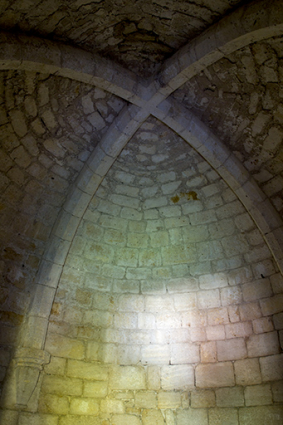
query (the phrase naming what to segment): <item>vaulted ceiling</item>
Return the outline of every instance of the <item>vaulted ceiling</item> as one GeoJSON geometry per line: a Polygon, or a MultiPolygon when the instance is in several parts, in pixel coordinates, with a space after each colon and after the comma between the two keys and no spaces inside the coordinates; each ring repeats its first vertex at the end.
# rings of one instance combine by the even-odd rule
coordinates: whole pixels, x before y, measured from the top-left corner
{"type": "MultiPolygon", "coordinates": [[[[3,303],[15,312],[14,321],[20,323],[29,302],[31,286],[40,265],[39,283],[46,272],[46,260],[62,267],[80,219],[93,195],[115,160],[142,125],[145,130],[153,116],[188,143],[209,163],[234,191],[260,229],[276,259],[278,266],[282,266],[283,165],[283,67],[283,8],[280,1],[239,2],[235,0],[157,1],[43,0],[2,0],[0,6],[0,25],[3,32],[0,38],[0,135],[1,241],[2,295],[3,303]],[[19,302],[19,293],[25,293],[25,297],[19,302]]],[[[136,169],[131,161],[129,169],[136,169]]]]}

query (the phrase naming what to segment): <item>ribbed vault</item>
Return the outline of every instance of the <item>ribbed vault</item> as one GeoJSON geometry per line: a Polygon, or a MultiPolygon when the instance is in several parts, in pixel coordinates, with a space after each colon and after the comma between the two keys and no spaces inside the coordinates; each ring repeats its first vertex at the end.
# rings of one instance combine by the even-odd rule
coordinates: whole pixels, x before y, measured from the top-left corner
{"type": "MultiPolygon", "coordinates": [[[[49,10],[43,1],[36,14],[24,4],[3,5],[4,30],[26,34],[1,33],[0,57],[1,79],[1,209],[3,332],[1,339],[3,376],[11,359],[11,367],[3,392],[3,418],[12,424],[25,424],[32,417],[47,424],[71,424],[84,414],[94,416],[99,423],[134,423],[183,424],[190,419],[202,424],[214,424],[225,413],[205,410],[215,404],[199,405],[182,399],[187,390],[195,401],[200,391],[220,386],[216,407],[228,407],[219,394],[230,386],[227,398],[239,397],[230,418],[231,423],[243,424],[262,415],[238,407],[260,405],[249,401],[249,392],[261,391],[275,403],[274,409],[263,411],[262,418],[272,415],[273,424],[282,415],[276,382],[283,372],[280,367],[283,250],[282,203],[282,138],[281,83],[283,11],[280,2],[259,1],[238,9],[223,17],[235,4],[222,3],[213,10],[204,4],[179,4],[179,11],[168,1],[143,6],[143,13],[138,19],[126,5],[119,5],[120,17],[103,23],[109,27],[94,36],[89,33],[90,18],[109,16],[108,5],[78,3],[49,10]],[[128,412],[116,392],[134,391],[136,411],[128,412]],[[58,382],[64,374],[63,383],[83,381],[84,393],[69,394],[58,382]],[[158,27],[156,18],[146,18],[152,8],[168,22],[158,27]],[[58,396],[63,396],[62,407],[49,411],[47,406],[58,396]],[[181,15],[190,17],[192,29],[185,35],[181,15]],[[242,363],[253,369],[250,380],[242,377],[242,363]],[[73,20],[82,31],[79,36],[67,29],[73,20]],[[163,63],[165,58],[191,38],[190,42],[163,63]],[[163,40],[169,30],[177,46],[163,40]],[[118,60],[131,71],[109,60],[118,58],[121,52],[127,52],[118,60]],[[138,47],[139,55],[146,53],[144,60],[138,60],[135,51],[138,47]],[[86,50],[61,43],[70,41],[86,50]],[[161,70],[147,81],[146,77],[157,69],[161,70]],[[217,381],[224,371],[227,378],[217,381]],[[38,373],[47,362],[45,373],[38,373]],[[53,13],[53,25],[47,13],[53,13]],[[100,395],[90,399],[97,389],[100,395]],[[126,366],[124,379],[121,366],[126,366]]],[[[116,3],[111,14],[118,16],[116,3]]]]}

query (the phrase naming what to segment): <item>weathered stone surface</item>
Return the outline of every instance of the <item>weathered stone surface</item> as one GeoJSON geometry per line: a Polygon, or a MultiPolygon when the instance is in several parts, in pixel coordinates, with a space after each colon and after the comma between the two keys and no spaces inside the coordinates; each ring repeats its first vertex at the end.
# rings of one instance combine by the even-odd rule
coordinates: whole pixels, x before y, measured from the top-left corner
{"type": "Polygon", "coordinates": [[[100,365],[96,365],[92,363],[73,360],[68,360],[67,369],[67,376],[84,379],[90,380],[105,381],[108,379],[108,368],[104,366],[100,365]]]}
{"type": "Polygon", "coordinates": [[[197,425],[201,423],[201,424],[206,425],[208,424],[208,420],[207,413],[205,409],[185,409],[181,410],[178,410],[177,415],[177,423],[181,425],[185,425],[189,423],[193,425],[197,425]]]}
{"type": "Polygon", "coordinates": [[[239,413],[239,417],[240,423],[247,425],[257,424],[260,425],[264,425],[267,423],[271,423],[275,425],[279,425],[282,421],[283,417],[283,410],[282,406],[259,406],[255,407],[240,408],[239,413]]]}
{"type": "Polygon", "coordinates": [[[67,395],[65,396],[78,396],[82,395],[83,387],[82,380],[56,376],[49,375],[45,375],[43,379],[42,388],[42,393],[55,394],[59,396],[67,395]]]}
{"type": "Polygon", "coordinates": [[[216,395],[216,405],[219,407],[236,407],[243,406],[245,405],[244,398],[244,393],[243,388],[239,387],[234,387],[236,388],[222,388],[218,389],[215,391],[216,395]]]}
{"type": "Polygon", "coordinates": [[[49,415],[49,414],[21,413],[19,419],[19,424],[22,425],[29,425],[27,424],[34,425],[45,425],[43,424],[50,425],[57,425],[58,423],[58,416],[49,415]]]}
{"type": "Polygon", "coordinates": [[[169,391],[171,390],[186,389],[192,388],[194,385],[194,370],[192,366],[188,365],[174,365],[170,366],[165,366],[161,368],[161,389],[169,391]]]}
{"type": "Polygon", "coordinates": [[[215,408],[209,410],[209,424],[216,425],[226,424],[232,425],[236,425],[240,422],[238,422],[238,418],[237,409],[233,408],[215,408]]]}
{"type": "Polygon", "coordinates": [[[283,355],[279,354],[277,355],[264,357],[260,358],[260,364],[262,376],[262,379],[264,382],[269,381],[274,381],[278,380],[283,379],[282,361],[283,355]]]}
{"type": "Polygon", "coordinates": [[[242,360],[239,360],[235,361],[234,365],[236,378],[236,383],[239,385],[250,385],[257,384],[261,383],[261,375],[260,371],[259,360],[257,359],[246,359],[242,360]]]}
{"type": "Polygon", "coordinates": [[[277,332],[270,332],[265,334],[257,335],[251,335],[247,341],[248,357],[254,357],[265,356],[279,353],[279,344],[277,332]]]}
{"type": "Polygon", "coordinates": [[[210,390],[199,390],[197,391],[192,391],[191,394],[191,406],[194,408],[201,408],[214,407],[215,405],[215,395],[214,391],[210,390]]]}
{"type": "Polygon", "coordinates": [[[121,389],[134,390],[145,389],[146,386],[145,381],[145,370],[141,367],[125,366],[123,367],[117,366],[112,368],[110,372],[110,377],[109,384],[110,388],[115,389],[121,389]]]}
{"type": "Polygon", "coordinates": [[[233,367],[231,362],[221,362],[223,363],[209,364],[201,364],[197,365],[196,370],[196,386],[202,388],[218,387],[225,386],[229,387],[234,385],[234,376],[233,367]]]}
{"type": "Polygon", "coordinates": [[[90,398],[74,398],[71,400],[70,407],[70,414],[77,415],[90,415],[94,416],[98,415],[99,411],[99,404],[94,400],[90,398]]]}
{"type": "Polygon", "coordinates": [[[234,360],[244,358],[247,356],[247,352],[246,345],[244,339],[240,338],[235,339],[223,341],[217,341],[217,353],[218,359],[219,361],[234,360]]]}
{"type": "Polygon", "coordinates": [[[264,384],[266,385],[261,385],[249,386],[245,388],[245,402],[246,406],[259,406],[268,405],[272,404],[272,394],[270,384],[264,384]]]}
{"type": "Polygon", "coordinates": [[[113,415],[112,418],[112,424],[115,425],[140,425],[141,423],[140,419],[138,416],[121,414],[119,415],[113,415]]]}

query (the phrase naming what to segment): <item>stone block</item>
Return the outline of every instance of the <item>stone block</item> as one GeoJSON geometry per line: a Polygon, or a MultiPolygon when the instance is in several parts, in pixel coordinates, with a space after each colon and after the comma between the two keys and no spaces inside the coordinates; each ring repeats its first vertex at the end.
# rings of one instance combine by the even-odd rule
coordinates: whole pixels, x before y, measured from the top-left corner
{"type": "MultiPolygon", "coordinates": [[[[143,215],[142,214],[142,213],[135,209],[127,207],[122,207],[121,214],[121,218],[123,218],[127,220],[137,220],[137,221],[142,220],[143,215]]],[[[145,223],[133,222],[135,221],[133,221],[129,227],[130,231],[135,232],[135,231],[139,232],[145,227],[145,223]]]]}
{"type": "Polygon", "coordinates": [[[138,408],[149,408],[149,409],[158,407],[157,406],[157,397],[155,392],[153,391],[148,391],[144,392],[137,392],[135,395],[135,407],[138,408]]]}
{"type": "Polygon", "coordinates": [[[122,218],[109,216],[110,215],[102,215],[99,221],[99,225],[106,228],[110,228],[115,229],[121,231],[125,231],[128,225],[128,220],[126,220],[122,218]]]}
{"type": "Polygon", "coordinates": [[[276,314],[273,316],[273,320],[275,329],[279,330],[283,329],[283,313],[278,313],[280,314],[276,314]]]}
{"type": "Polygon", "coordinates": [[[238,322],[240,323],[226,324],[225,327],[226,338],[229,339],[231,338],[246,337],[250,336],[253,332],[253,330],[252,326],[250,322],[238,322]]]}
{"type": "Polygon", "coordinates": [[[253,357],[266,356],[279,353],[279,344],[277,332],[270,332],[262,334],[255,335],[251,335],[247,342],[248,356],[253,357]]]}
{"type": "Polygon", "coordinates": [[[77,415],[86,415],[97,416],[99,413],[99,403],[91,398],[72,398],[70,404],[70,414],[77,415]]]}
{"type": "Polygon", "coordinates": [[[20,413],[18,425],[57,425],[58,423],[58,416],[53,415],[49,414],[26,413],[25,413],[21,412],[23,413],[20,413]]]}
{"type": "Polygon", "coordinates": [[[118,194],[111,194],[109,198],[111,202],[120,206],[125,207],[131,208],[135,210],[137,210],[139,207],[140,201],[138,198],[134,197],[127,196],[118,194]]]}
{"type": "Polygon", "coordinates": [[[119,297],[118,308],[120,311],[124,311],[143,312],[144,310],[144,296],[140,295],[134,295],[124,294],[126,295],[122,295],[119,297]]]}
{"type": "Polygon", "coordinates": [[[133,248],[147,248],[149,239],[149,236],[144,234],[138,233],[129,233],[127,239],[127,246],[133,248]]]}
{"type": "Polygon", "coordinates": [[[180,264],[187,263],[194,263],[197,259],[196,250],[194,246],[193,245],[183,246],[174,246],[162,247],[161,250],[163,264],[170,265],[180,264]]]}
{"type": "MultiPolygon", "coordinates": [[[[199,261],[203,262],[204,261],[210,261],[224,258],[223,257],[223,249],[220,241],[213,241],[197,242],[197,249],[199,261]]],[[[222,273],[207,276],[203,276],[203,280],[200,280],[200,287],[203,289],[213,288],[218,287],[222,287],[227,285],[227,277],[222,273]]]]}
{"type": "Polygon", "coordinates": [[[252,385],[261,383],[261,375],[260,370],[259,363],[258,359],[242,359],[244,360],[239,360],[235,361],[234,366],[235,370],[236,382],[237,385],[252,385]]]}
{"type": "Polygon", "coordinates": [[[282,366],[283,360],[283,354],[280,354],[276,355],[265,357],[260,358],[260,364],[263,382],[269,381],[273,381],[282,380],[283,378],[283,370],[282,366]]]}
{"type": "Polygon", "coordinates": [[[214,341],[208,341],[210,342],[205,342],[201,344],[201,362],[204,363],[209,363],[216,362],[216,342],[214,341]]]}
{"type": "Polygon", "coordinates": [[[184,293],[180,294],[175,294],[173,295],[175,310],[179,312],[180,311],[186,311],[190,309],[192,309],[196,307],[196,294],[194,293],[184,293]]]}
{"type": "Polygon", "coordinates": [[[116,313],[114,316],[114,324],[115,328],[120,329],[136,329],[138,324],[138,315],[134,313],[116,313]]]}
{"type": "MultiPolygon", "coordinates": [[[[198,281],[196,278],[190,277],[186,277],[182,278],[170,279],[167,283],[167,289],[169,294],[172,293],[184,293],[188,292],[189,294],[187,295],[191,296],[193,291],[197,291],[198,289],[198,281]]],[[[176,305],[175,303],[175,308],[177,309],[176,305]]],[[[179,267],[181,266],[176,266],[179,267]]]]}
{"type": "Polygon", "coordinates": [[[213,308],[220,307],[220,302],[219,289],[211,289],[213,290],[200,291],[197,293],[198,303],[199,308],[202,309],[213,308]]]}
{"type": "Polygon", "coordinates": [[[145,379],[145,370],[143,367],[131,366],[113,366],[110,373],[109,388],[116,390],[141,390],[146,388],[145,379]]]}
{"type": "Polygon", "coordinates": [[[116,260],[118,265],[128,267],[136,267],[138,262],[138,251],[137,249],[129,248],[120,248],[116,254],[116,260]]]}
{"type": "Polygon", "coordinates": [[[116,358],[115,360],[114,358],[112,364],[117,363],[121,365],[130,365],[137,364],[140,362],[141,356],[141,347],[137,345],[119,345],[117,349],[117,353],[116,358]]]}
{"type": "Polygon", "coordinates": [[[69,401],[67,397],[60,396],[52,394],[42,394],[39,399],[38,409],[39,413],[47,413],[63,415],[69,413],[69,401]]]}
{"type": "Polygon", "coordinates": [[[208,325],[217,325],[229,323],[228,312],[226,308],[218,308],[216,309],[212,309],[208,310],[207,314],[208,320],[208,325]]]}
{"type": "Polygon", "coordinates": [[[67,376],[71,377],[84,379],[89,380],[107,381],[108,377],[108,368],[102,365],[98,365],[90,362],[86,362],[74,360],[68,360],[67,367],[67,376]]]}
{"type": "Polygon", "coordinates": [[[99,417],[94,417],[91,415],[68,415],[64,416],[59,417],[59,424],[57,425],[101,425],[101,421],[99,417]]]}
{"type": "Polygon", "coordinates": [[[270,384],[265,384],[261,385],[247,386],[245,389],[245,405],[248,406],[260,406],[272,404],[272,395],[271,391],[270,384]]]}
{"type": "Polygon", "coordinates": [[[164,296],[147,296],[145,300],[145,310],[149,312],[156,313],[163,313],[164,311],[168,312],[170,311],[174,312],[174,305],[173,300],[171,296],[166,295],[164,296]]]}
{"type": "Polygon", "coordinates": [[[54,357],[52,356],[49,363],[48,364],[44,366],[44,370],[47,374],[64,375],[65,371],[66,363],[66,359],[58,357],[54,357]]]}
{"type": "Polygon", "coordinates": [[[250,302],[269,297],[272,295],[272,291],[270,281],[268,278],[264,278],[266,279],[261,279],[251,283],[247,283],[242,286],[243,296],[244,301],[246,302],[250,302]]]}
{"type": "Polygon", "coordinates": [[[104,234],[104,241],[106,244],[110,244],[116,246],[125,246],[126,242],[126,236],[123,232],[116,229],[106,229],[105,233],[104,234]]]}
{"type": "Polygon", "coordinates": [[[196,345],[189,343],[184,343],[180,344],[171,344],[170,349],[171,347],[171,364],[182,364],[195,363],[199,362],[200,358],[199,350],[199,346],[195,344],[196,345]]]}
{"type": "Polygon", "coordinates": [[[1,423],[9,425],[18,425],[18,420],[19,412],[10,410],[1,410],[0,413],[0,419],[1,423]]]}
{"type": "Polygon", "coordinates": [[[218,325],[214,326],[208,326],[206,327],[206,331],[207,339],[210,340],[220,340],[225,339],[225,329],[224,325],[218,325]]]}
{"type": "Polygon", "coordinates": [[[198,390],[196,391],[192,391],[191,394],[191,406],[194,408],[203,408],[214,407],[215,405],[215,395],[214,391],[210,390],[198,390]]]}
{"type": "Polygon", "coordinates": [[[113,316],[110,312],[95,309],[91,310],[86,310],[83,318],[83,324],[89,324],[92,326],[105,328],[111,326],[113,321],[113,316]]]}
{"type": "MultiPolygon", "coordinates": [[[[208,229],[206,225],[198,225],[196,226],[188,226],[180,228],[174,228],[169,230],[172,241],[175,245],[181,244],[182,240],[183,240],[185,244],[189,244],[188,245],[193,243],[206,241],[208,239],[209,235],[208,229]]],[[[203,274],[209,272],[206,270],[202,270],[202,273],[197,273],[199,274],[203,274]]],[[[208,263],[203,261],[202,263],[207,264],[205,263],[208,263]]]]}
{"type": "Polygon", "coordinates": [[[83,392],[83,396],[86,397],[90,397],[95,399],[98,398],[104,398],[107,396],[108,388],[108,384],[107,382],[99,381],[85,381],[84,383],[83,392]]]}
{"type": "Polygon", "coordinates": [[[180,390],[184,390],[189,389],[194,387],[194,370],[192,366],[188,365],[174,365],[170,366],[165,366],[161,368],[161,388],[166,391],[180,390]]]}
{"type": "Polygon", "coordinates": [[[283,277],[280,272],[276,274],[273,274],[270,278],[271,283],[274,294],[279,294],[283,292],[283,277]]]}
{"type": "Polygon", "coordinates": [[[151,233],[150,238],[150,242],[152,247],[154,248],[158,248],[163,246],[167,246],[169,243],[169,236],[167,231],[157,231],[159,232],[155,232],[151,233]]]}
{"type": "Polygon", "coordinates": [[[268,299],[262,300],[261,299],[260,304],[261,310],[263,315],[266,316],[282,312],[283,300],[283,294],[279,294],[272,297],[268,299]]]}
{"type": "Polygon", "coordinates": [[[153,425],[151,424],[158,425],[164,425],[164,421],[163,416],[160,410],[152,409],[144,409],[142,412],[142,424],[145,425],[153,425]]]}
{"type": "Polygon", "coordinates": [[[59,357],[63,357],[73,359],[83,359],[85,354],[85,347],[83,342],[79,340],[70,338],[60,335],[53,333],[48,333],[46,341],[46,349],[51,355],[59,357]]]}
{"type": "Polygon", "coordinates": [[[204,328],[193,328],[190,330],[190,334],[191,340],[193,342],[205,341],[206,339],[206,333],[204,328]]]}
{"type": "Polygon", "coordinates": [[[163,314],[157,314],[156,317],[156,328],[159,329],[171,329],[173,328],[177,329],[181,327],[181,315],[177,313],[165,313],[163,314]]]}
{"type": "Polygon", "coordinates": [[[59,396],[78,396],[82,395],[83,386],[82,385],[82,381],[79,379],[65,378],[67,377],[49,375],[45,375],[43,378],[42,389],[42,393],[52,394],[56,394],[59,396]]]}
{"type": "Polygon", "coordinates": [[[180,425],[189,425],[187,424],[194,425],[208,425],[208,420],[207,413],[206,409],[197,409],[187,408],[189,409],[184,409],[180,410],[180,408],[177,412],[177,424],[180,425]]]}
{"type": "MultiPolygon", "coordinates": [[[[142,294],[158,294],[156,295],[165,294],[166,292],[166,290],[165,281],[158,280],[152,279],[147,279],[146,281],[142,281],[141,284],[141,290],[142,294]]],[[[158,268],[156,268],[155,271],[157,270],[161,270],[158,268]]]]}
{"type": "Polygon", "coordinates": [[[233,286],[231,287],[227,287],[223,288],[220,290],[221,298],[221,302],[222,306],[228,306],[232,304],[240,304],[242,301],[242,294],[241,287],[237,286],[233,286]]]}
{"type": "Polygon", "coordinates": [[[248,321],[260,318],[262,316],[261,311],[259,307],[258,303],[252,302],[254,303],[248,303],[240,305],[239,308],[240,316],[242,321],[248,321]]]}
{"type": "Polygon", "coordinates": [[[244,400],[244,392],[242,387],[235,387],[233,388],[221,388],[216,390],[216,405],[219,407],[236,407],[243,406],[245,405],[244,400]]]}
{"type": "Polygon", "coordinates": [[[253,320],[252,324],[254,333],[257,334],[265,333],[266,332],[270,332],[274,330],[273,323],[271,317],[264,317],[257,319],[253,320]]]}
{"type": "Polygon", "coordinates": [[[156,248],[157,249],[152,249],[140,250],[139,255],[139,266],[142,267],[160,267],[161,265],[161,258],[159,250],[156,248]]]}
{"type": "Polygon", "coordinates": [[[89,260],[94,261],[97,263],[108,263],[112,260],[114,255],[114,251],[112,247],[108,245],[94,242],[95,241],[89,240],[91,241],[87,241],[84,252],[85,257],[89,260]]]}
{"type": "Polygon", "coordinates": [[[274,402],[283,402],[283,381],[278,381],[280,382],[274,382],[276,383],[272,384],[272,390],[273,398],[274,402]]]}
{"type": "Polygon", "coordinates": [[[115,414],[112,416],[111,423],[113,425],[141,425],[141,421],[139,417],[134,415],[126,414],[118,414],[120,415],[115,414]]]}
{"type": "Polygon", "coordinates": [[[193,213],[190,216],[192,226],[199,225],[215,222],[217,221],[217,219],[214,211],[208,210],[210,211],[201,211],[193,213]]]}
{"type": "Polygon", "coordinates": [[[139,313],[138,316],[138,328],[141,329],[154,329],[156,328],[155,315],[152,313],[139,313]]]}
{"type": "Polygon", "coordinates": [[[167,197],[163,196],[162,197],[158,197],[150,198],[144,201],[143,205],[143,209],[145,210],[157,208],[162,207],[167,205],[168,201],[167,202],[167,197]]]}
{"type": "MultiPolygon", "coordinates": [[[[215,408],[209,410],[209,425],[238,425],[238,413],[236,408],[215,408]]],[[[245,421],[242,425],[246,425],[245,421]]]]}
{"type": "Polygon", "coordinates": [[[275,425],[281,425],[283,421],[283,406],[258,406],[254,407],[244,407],[239,409],[239,420],[240,424],[249,425],[255,425],[253,424],[262,425],[270,424],[275,425]]]}
{"type": "Polygon", "coordinates": [[[233,366],[231,362],[221,362],[214,364],[201,364],[197,365],[196,370],[196,386],[201,388],[222,387],[226,387],[234,386],[235,382],[234,381],[234,375],[233,366]]]}
{"type": "Polygon", "coordinates": [[[142,364],[169,364],[170,358],[170,349],[169,345],[163,345],[151,344],[153,345],[149,345],[142,348],[141,357],[142,364]]]}
{"type": "Polygon", "coordinates": [[[160,371],[161,373],[160,368],[159,366],[148,366],[147,369],[147,385],[148,389],[156,390],[160,389],[160,378],[161,380],[160,371]]]}
{"type": "Polygon", "coordinates": [[[99,349],[98,352],[98,360],[104,364],[116,364],[118,360],[118,347],[114,344],[101,344],[99,349]]]}
{"type": "Polygon", "coordinates": [[[202,327],[206,326],[207,322],[206,315],[204,311],[194,310],[192,310],[182,314],[182,323],[183,327],[196,328],[202,327]]]}
{"type": "Polygon", "coordinates": [[[228,282],[230,286],[239,285],[243,284],[243,283],[251,281],[253,277],[253,275],[252,271],[250,267],[243,267],[235,270],[230,271],[228,275],[228,282]]]}
{"type": "Polygon", "coordinates": [[[121,413],[125,413],[125,407],[123,401],[111,399],[103,399],[101,402],[100,406],[101,412],[109,414],[116,413],[114,414],[121,413]]]}
{"type": "Polygon", "coordinates": [[[234,360],[245,358],[247,355],[247,351],[245,341],[243,338],[236,338],[238,339],[234,339],[222,341],[217,341],[217,353],[218,359],[219,361],[234,360]]]}
{"type": "Polygon", "coordinates": [[[181,394],[180,392],[168,391],[164,392],[162,391],[158,393],[158,408],[161,409],[176,409],[180,407],[181,405],[181,394]]]}

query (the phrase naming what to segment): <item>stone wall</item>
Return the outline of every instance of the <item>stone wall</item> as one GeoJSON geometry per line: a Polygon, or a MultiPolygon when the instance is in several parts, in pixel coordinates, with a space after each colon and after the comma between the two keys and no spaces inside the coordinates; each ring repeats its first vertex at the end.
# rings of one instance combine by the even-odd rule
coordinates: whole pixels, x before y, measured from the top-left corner
{"type": "Polygon", "coordinates": [[[206,69],[199,75],[189,81],[173,94],[176,99],[180,100],[209,126],[218,137],[223,140],[243,163],[282,216],[283,160],[283,138],[282,91],[281,86],[283,79],[282,68],[283,46],[282,36],[260,42],[254,43],[227,56],[206,69]]]}
{"type": "Polygon", "coordinates": [[[10,359],[11,350],[16,346],[19,330],[34,292],[34,280],[51,232],[60,210],[72,185],[97,143],[120,111],[126,102],[97,88],[93,90],[91,86],[67,79],[45,74],[12,70],[0,72],[0,234],[1,251],[0,270],[1,329],[0,338],[0,382],[3,382],[10,359]]]}
{"type": "Polygon", "coordinates": [[[20,413],[20,423],[59,425],[85,424],[184,425],[188,423],[205,425],[228,424],[280,424],[283,418],[282,359],[282,303],[283,281],[258,230],[233,193],[203,159],[171,131],[152,119],[146,122],[124,150],[107,175],[85,213],[71,247],[60,281],[50,319],[45,349],[51,354],[50,363],[45,367],[39,402],[28,409],[34,412],[20,413]]]}

